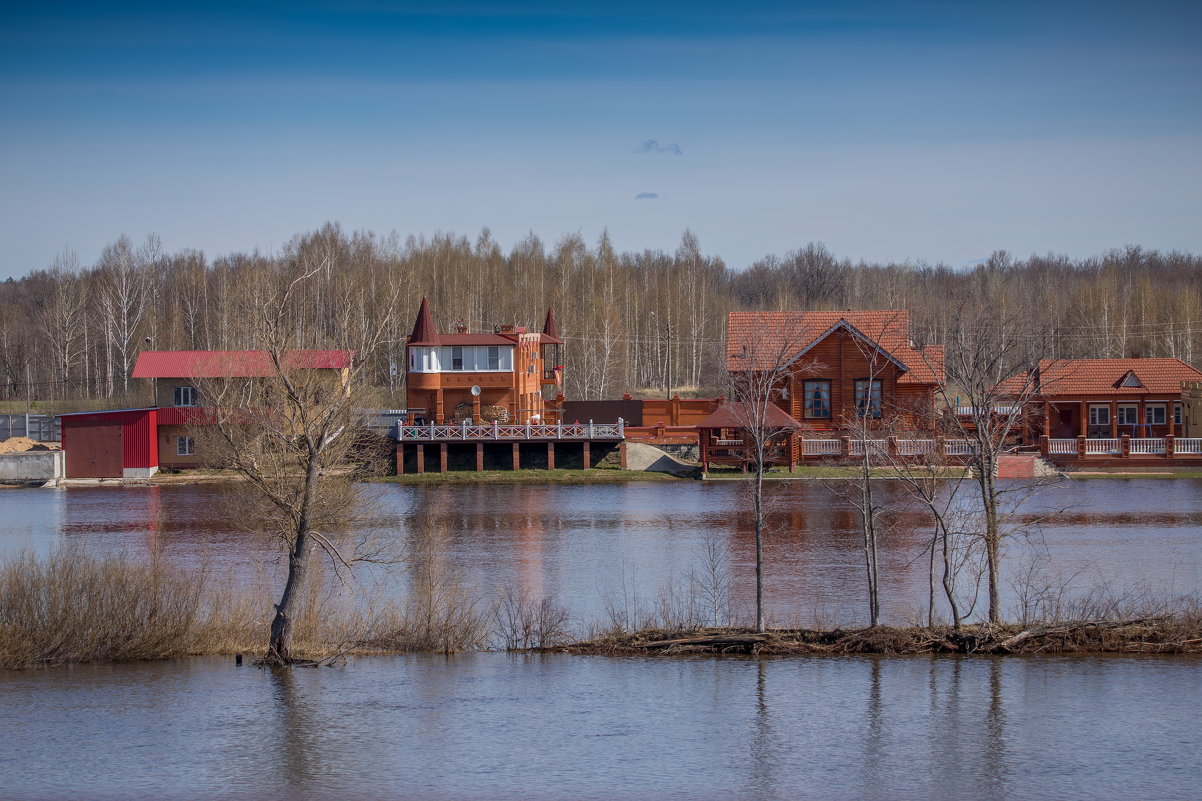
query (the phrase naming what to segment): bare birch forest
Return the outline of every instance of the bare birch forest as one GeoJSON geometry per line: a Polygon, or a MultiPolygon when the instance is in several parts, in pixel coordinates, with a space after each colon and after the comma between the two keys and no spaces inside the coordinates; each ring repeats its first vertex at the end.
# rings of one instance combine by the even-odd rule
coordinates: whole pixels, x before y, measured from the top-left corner
{"type": "Polygon", "coordinates": [[[506,253],[485,229],[475,239],[452,234],[403,238],[345,231],[331,224],[296,238],[274,255],[234,253],[211,260],[198,251],[164,252],[154,235],[139,244],[121,236],[89,267],[68,251],[44,268],[0,284],[0,401],[35,402],[47,412],[143,402],[128,378],[139,350],[248,348],[254,326],[239,313],[239,299],[274,272],[321,269],[291,310],[294,347],[324,348],[363,339],[355,333],[387,326],[379,352],[364,355],[382,407],[403,403],[404,341],[422,296],[428,296],[442,331],[461,321],[478,331],[505,321],[537,327],[551,306],[565,341],[566,394],[573,399],[614,398],[626,391],[654,394],[670,384],[674,391],[715,394],[724,383],[721,359],[726,313],[732,310],[911,309],[915,342],[952,345],[949,332],[985,311],[1009,322],[1009,337],[1026,339],[1047,357],[1175,356],[1198,367],[1202,359],[1202,257],[1129,247],[1078,261],[1058,256],[1016,258],[1000,250],[974,268],[958,270],[942,265],[854,263],[812,243],[779,256],[771,255],[738,272],[704,251],[694,235],[685,231],[676,252],[618,252],[605,233],[593,244],[572,233],[549,245],[531,233],[506,253]],[[404,308],[390,318],[384,306],[396,288],[404,308]]]}

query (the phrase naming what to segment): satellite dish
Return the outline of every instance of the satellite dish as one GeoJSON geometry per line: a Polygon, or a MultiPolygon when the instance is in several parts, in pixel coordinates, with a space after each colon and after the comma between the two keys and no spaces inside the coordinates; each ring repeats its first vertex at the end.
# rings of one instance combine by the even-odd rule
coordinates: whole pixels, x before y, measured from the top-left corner
{"type": "Polygon", "coordinates": [[[477,385],[473,385],[470,390],[471,394],[474,396],[479,396],[481,393],[481,388],[477,385]]]}

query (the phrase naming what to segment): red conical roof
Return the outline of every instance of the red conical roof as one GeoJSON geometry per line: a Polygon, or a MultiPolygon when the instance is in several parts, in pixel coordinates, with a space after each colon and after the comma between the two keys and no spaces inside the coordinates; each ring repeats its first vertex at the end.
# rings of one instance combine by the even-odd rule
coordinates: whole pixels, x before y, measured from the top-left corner
{"type": "Polygon", "coordinates": [[[557,341],[559,341],[559,337],[554,315],[552,309],[548,308],[544,326],[542,332],[545,336],[557,341]]]}
{"type": "Polygon", "coordinates": [[[434,346],[440,345],[439,335],[430,311],[427,299],[423,297],[419,310],[408,344],[434,346]]]}

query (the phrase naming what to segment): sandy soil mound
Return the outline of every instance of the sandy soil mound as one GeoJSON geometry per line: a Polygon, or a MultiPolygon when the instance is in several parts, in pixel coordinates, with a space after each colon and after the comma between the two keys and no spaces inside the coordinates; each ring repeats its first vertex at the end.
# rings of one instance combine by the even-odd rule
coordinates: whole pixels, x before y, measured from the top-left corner
{"type": "Polygon", "coordinates": [[[50,448],[30,438],[22,436],[12,437],[0,443],[0,454],[17,453],[31,451],[50,450],[50,448]]]}

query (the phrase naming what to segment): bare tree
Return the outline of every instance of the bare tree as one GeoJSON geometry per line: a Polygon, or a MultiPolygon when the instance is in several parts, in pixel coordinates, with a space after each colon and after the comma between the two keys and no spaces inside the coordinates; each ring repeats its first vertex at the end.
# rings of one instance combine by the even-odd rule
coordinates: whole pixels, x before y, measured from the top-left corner
{"type": "MultiPolygon", "coordinates": [[[[379,553],[341,542],[338,533],[350,517],[357,500],[353,471],[349,467],[359,427],[358,411],[366,357],[381,345],[381,338],[391,325],[359,329],[352,357],[342,369],[320,369],[311,352],[296,349],[295,320],[306,284],[324,268],[324,264],[306,269],[298,266],[280,276],[270,276],[260,285],[247,288],[243,310],[255,314],[258,350],[247,370],[231,364],[227,377],[199,382],[204,412],[194,430],[211,463],[234,470],[245,479],[251,520],[269,529],[287,552],[287,577],[273,617],[266,661],[277,665],[294,662],[290,649],[294,615],[311,571],[312,554],[316,548],[326,555],[337,572],[350,567],[353,562],[374,559],[379,553]]],[[[354,303],[349,297],[339,303],[354,303]]]]}
{"type": "Polygon", "coordinates": [[[792,463],[796,421],[779,406],[794,395],[795,376],[817,370],[822,366],[811,360],[799,360],[802,332],[773,330],[754,324],[740,332],[728,331],[728,381],[730,398],[729,411],[741,435],[746,468],[752,473],[749,490],[755,540],[756,609],[755,624],[757,633],[765,631],[763,546],[765,534],[766,510],[765,475],[773,464],[792,463]]]}
{"type": "Polygon", "coordinates": [[[1039,356],[1030,339],[1018,335],[1019,328],[1013,321],[986,313],[974,315],[962,308],[958,324],[949,333],[945,364],[947,382],[939,389],[948,408],[952,429],[969,442],[969,453],[964,455],[977,491],[980,508],[979,537],[984,549],[988,597],[988,621],[999,624],[1002,615],[1000,595],[1002,547],[1005,536],[1005,518],[1033,488],[1032,482],[1006,487],[997,482],[998,465],[1003,454],[1010,450],[1039,392],[1040,374],[1039,356]],[[960,393],[960,408],[950,397],[952,393],[960,393]]]}

